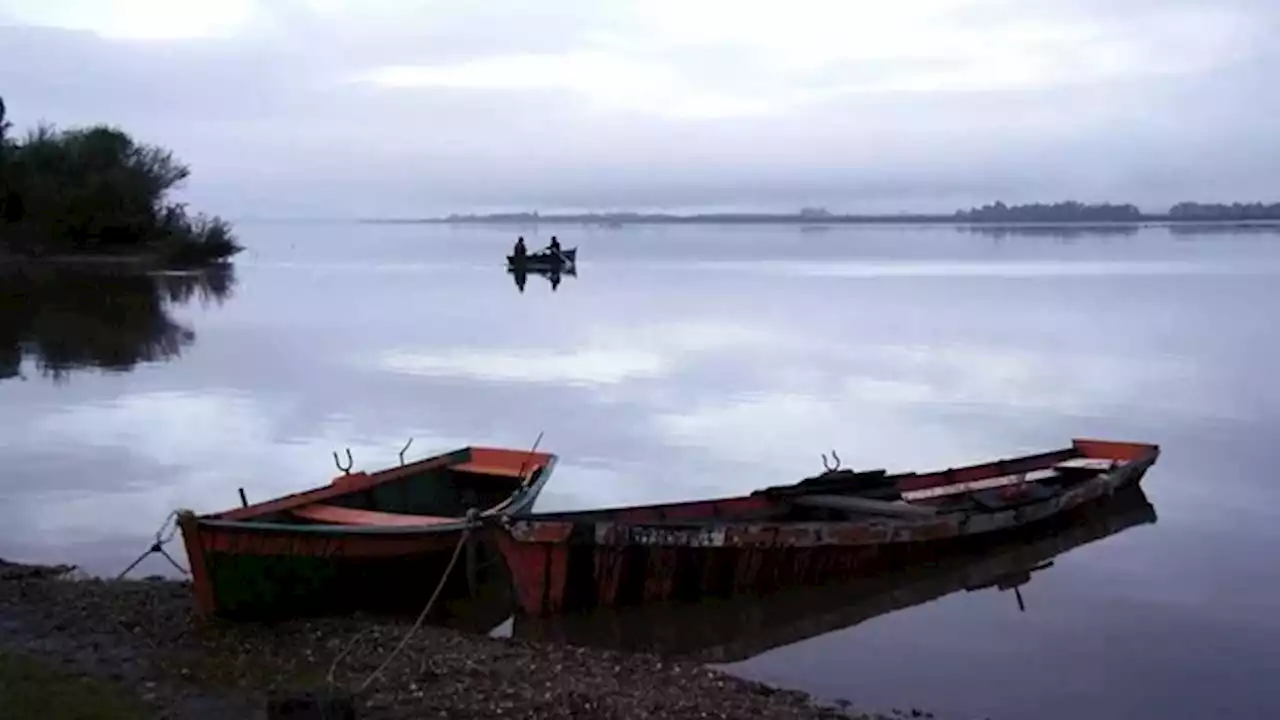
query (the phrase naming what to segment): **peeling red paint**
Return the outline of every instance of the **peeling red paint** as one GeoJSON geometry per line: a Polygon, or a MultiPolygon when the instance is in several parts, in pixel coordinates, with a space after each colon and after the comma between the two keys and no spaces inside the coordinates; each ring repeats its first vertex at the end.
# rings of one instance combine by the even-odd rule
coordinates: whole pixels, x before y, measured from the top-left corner
{"type": "Polygon", "coordinates": [[[516,520],[508,528],[494,527],[516,583],[521,610],[533,615],[572,610],[581,604],[605,606],[664,600],[714,591],[739,593],[783,585],[847,579],[895,564],[927,562],[965,538],[1013,529],[1073,509],[1139,480],[1157,456],[1156,447],[1080,441],[1071,449],[941,473],[907,477],[915,485],[928,488],[944,477],[956,482],[1026,471],[1022,466],[1043,466],[1084,452],[1126,454],[1139,447],[1147,450],[1138,460],[1078,481],[1079,485],[1039,501],[1005,509],[989,510],[980,505],[922,516],[867,515],[854,520],[765,520],[760,513],[771,507],[788,510],[786,497],[758,496],[516,520]]]}
{"type": "Polygon", "coordinates": [[[562,542],[566,540],[573,529],[574,524],[570,522],[551,522],[547,521],[527,522],[512,523],[511,533],[516,539],[522,542],[562,542]]]}

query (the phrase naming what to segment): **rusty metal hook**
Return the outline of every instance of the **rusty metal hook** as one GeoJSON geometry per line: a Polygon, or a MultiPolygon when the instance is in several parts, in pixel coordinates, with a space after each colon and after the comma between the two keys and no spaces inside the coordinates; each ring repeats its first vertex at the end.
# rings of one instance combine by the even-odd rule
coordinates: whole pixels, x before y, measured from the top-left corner
{"type": "Polygon", "coordinates": [[[404,446],[399,452],[399,458],[400,464],[402,467],[405,463],[404,457],[405,453],[409,448],[413,441],[411,436],[404,446]]]}
{"type": "Polygon", "coordinates": [[[827,472],[834,472],[840,469],[841,461],[838,455],[833,448],[831,454],[834,461],[834,465],[830,464],[825,453],[822,454],[823,465],[827,472]]]}
{"type": "Polygon", "coordinates": [[[349,448],[346,448],[347,465],[344,467],[340,462],[338,453],[334,450],[333,455],[335,464],[340,471],[345,475],[348,475],[353,465],[353,460],[351,452],[349,448]]]}

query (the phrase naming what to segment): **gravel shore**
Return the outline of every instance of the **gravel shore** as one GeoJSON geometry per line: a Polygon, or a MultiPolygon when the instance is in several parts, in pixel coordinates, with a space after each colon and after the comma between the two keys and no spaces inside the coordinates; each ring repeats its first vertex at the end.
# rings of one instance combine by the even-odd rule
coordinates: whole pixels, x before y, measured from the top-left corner
{"type": "Polygon", "coordinates": [[[407,635],[413,622],[373,618],[301,620],[269,625],[196,621],[192,616],[189,585],[165,580],[119,581],[65,578],[66,569],[0,562],[0,653],[33,658],[68,675],[102,680],[126,688],[159,718],[266,718],[269,701],[306,692],[353,699],[356,718],[601,718],[752,718],[760,720],[869,717],[817,706],[805,695],[738,679],[699,665],[592,649],[500,639],[427,625],[422,625],[381,674],[359,689],[407,635]]]}

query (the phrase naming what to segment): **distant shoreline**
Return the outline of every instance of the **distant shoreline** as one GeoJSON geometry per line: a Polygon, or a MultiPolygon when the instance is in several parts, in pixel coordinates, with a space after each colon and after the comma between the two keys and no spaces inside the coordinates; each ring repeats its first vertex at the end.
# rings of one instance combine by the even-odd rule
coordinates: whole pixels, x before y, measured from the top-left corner
{"type": "Polygon", "coordinates": [[[698,214],[694,215],[642,215],[619,217],[603,215],[475,216],[423,218],[362,218],[355,221],[360,224],[530,225],[551,224],[618,226],[627,225],[738,224],[822,226],[826,225],[940,225],[960,227],[976,226],[987,227],[1049,227],[1102,228],[1156,226],[1193,226],[1198,225],[1228,227],[1280,226],[1280,219],[1209,219],[1174,217],[1167,215],[1145,215],[1138,219],[1109,221],[1085,220],[1035,221],[970,220],[947,215],[834,215],[823,217],[807,217],[794,214],[698,214]]]}
{"type": "Polygon", "coordinates": [[[230,261],[223,260],[188,266],[167,264],[164,258],[157,254],[91,254],[32,256],[9,254],[0,249],[0,270],[55,269],[116,270],[131,272],[154,272],[159,271],[182,272],[212,270],[228,267],[230,261]]]}

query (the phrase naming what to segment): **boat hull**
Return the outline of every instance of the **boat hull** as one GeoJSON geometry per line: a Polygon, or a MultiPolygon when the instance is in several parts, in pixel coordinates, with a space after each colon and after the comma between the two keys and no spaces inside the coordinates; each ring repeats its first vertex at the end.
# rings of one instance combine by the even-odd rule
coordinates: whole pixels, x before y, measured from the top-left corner
{"type": "Polygon", "coordinates": [[[997,512],[955,513],[896,522],[870,520],[802,522],[734,519],[734,514],[748,514],[770,501],[756,495],[668,508],[665,520],[637,521],[634,516],[575,521],[535,515],[512,519],[490,531],[510,570],[520,611],[533,616],[703,597],[742,595],[790,585],[814,585],[878,573],[894,568],[932,562],[945,555],[999,540],[1112,495],[1122,488],[1137,484],[1159,454],[1154,448],[1111,471],[1040,501],[1030,502],[997,512]],[[687,508],[688,515],[681,520],[672,518],[671,509],[687,508]]]}
{"type": "Polygon", "coordinates": [[[713,663],[740,663],[767,651],[856,625],[879,616],[932,601],[950,594],[995,586],[1004,590],[1030,581],[1034,573],[1052,566],[1056,556],[1134,527],[1157,522],[1156,511],[1139,486],[1129,486],[1112,497],[1066,512],[1035,529],[1002,538],[987,537],[981,548],[953,552],[938,561],[816,587],[783,587],[765,594],[703,599],[695,603],[668,603],[544,617],[516,616],[512,636],[527,640],[548,641],[662,655],[713,663]]]}
{"type": "Polygon", "coordinates": [[[546,272],[558,270],[566,270],[576,266],[576,247],[560,251],[561,257],[556,257],[544,252],[528,254],[522,262],[513,255],[507,255],[508,267],[522,269],[529,271],[541,271],[546,272]]]}
{"type": "MultiPolygon", "coordinates": [[[[412,464],[370,475],[358,474],[341,477],[333,485],[239,509],[203,516],[180,510],[178,520],[190,566],[198,614],[233,619],[260,620],[313,615],[338,615],[356,612],[391,613],[420,612],[440,584],[442,601],[473,593],[500,577],[506,582],[505,570],[496,549],[480,529],[486,513],[453,518],[388,514],[335,505],[344,496],[369,497],[379,493],[421,503],[431,501],[432,486],[392,487],[390,482],[415,470],[412,464]],[[356,524],[302,520],[329,517],[359,523],[369,516],[395,519],[391,522],[356,524]],[[290,513],[299,513],[301,519],[281,520],[290,513]]],[[[556,457],[541,454],[540,471],[499,506],[504,515],[519,517],[530,509],[551,475],[556,457]]],[[[445,467],[473,469],[495,455],[491,451],[466,450],[419,462],[416,469],[445,467]]],[[[501,451],[518,459],[523,453],[501,451]]]]}
{"type": "Polygon", "coordinates": [[[189,515],[180,519],[195,584],[197,605],[203,614],[246,620],[315,615],[337,615],[358,612],[402,614],[420,611],[445,574],[460,543],[459,557],[446,581],[441,597],[454,598],[468,594],[479,584],[493,583],[492,568],[500,566],[495,549],[477,532],[464,539],[464,528],[416,533],[357,533],[340,528],[318,533],[307,526],[268,529],[220,526],[189,515]]]}

